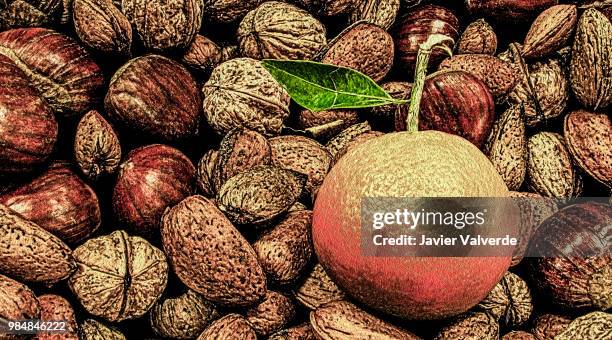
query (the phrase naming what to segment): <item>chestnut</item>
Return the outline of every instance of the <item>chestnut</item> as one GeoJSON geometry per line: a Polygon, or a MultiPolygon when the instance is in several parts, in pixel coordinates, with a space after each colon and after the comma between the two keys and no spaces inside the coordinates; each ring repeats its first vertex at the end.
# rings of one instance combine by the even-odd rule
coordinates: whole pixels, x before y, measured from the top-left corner
{"type": "Polygon", "coordinates": [[[466,0],[466,6],[469,12],[473,15],[489,17],[497,21],[509,23],[522,22],[534,18],[540,13],[547,8],[558,4],[559,0],[466,0]]]}
{"type": "Polygon", "coordinates": [[[193,164],[183,153],[176,149],[165,145],[155,144],[135,149],[129,153],[126,160],[120,165],[119,174],[113,192],[113,212],[119,223],[138,235],[151,236],[158,230],[162,215],[166,208],[173,206],[188,196],[194,193],[196,186],[196,170],[193,164]]]}

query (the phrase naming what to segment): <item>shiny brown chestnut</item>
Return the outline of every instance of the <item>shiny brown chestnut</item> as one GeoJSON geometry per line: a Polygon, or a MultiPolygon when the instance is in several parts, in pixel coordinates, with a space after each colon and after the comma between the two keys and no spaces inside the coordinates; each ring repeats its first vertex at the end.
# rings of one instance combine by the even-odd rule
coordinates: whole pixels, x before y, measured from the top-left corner
{"type": "Polygon", "coordinates": [[[146,236],[152,236],[158,229],[162,215],[167,207],[174,205],[194,192],[196,184],[196,171],[194,166],[191,162],[183,153],[176,149],[165,145],[154,144],[135,149],[129,153],[126,160],[120,166],[119,174],[113,192],[113,209],[115,217],[122,227],[126,227],[135,233],[146,236]]]}
{"type": "Polygon", "coordinates": [[[558,4],[559,0],[466,0],[465,4],[469,12],[474,15],[490,17],[497,21],[512,23],[518,21],[525,21],[533,18],[547,8],[558,4]]]}
{"type": "MultiPolygon", "coordinates": [[[[492,128],[495,114],[495,105],[491,94],[487,86],[481,81],[469,73],[462,71],[441,71],[433,74],[426,79],[423,92],[419,117],[419,130],[437,130],[457,135],[467,139],[478,147],[482,148],[492,128]]],[[[407,110],[397,110],[395,117],[395,131],[405,131],[407,110]]]]}
{"type": "Polygon", "coordinates": [[[75,244],[87,238],[100,227],[101,219],[100,206],[96,193],[65,164],[57,163],[50,166],[48,170],[30,182],[0,196],[0,202],[23,217],[37,224],[69,244],[75,244]]]}

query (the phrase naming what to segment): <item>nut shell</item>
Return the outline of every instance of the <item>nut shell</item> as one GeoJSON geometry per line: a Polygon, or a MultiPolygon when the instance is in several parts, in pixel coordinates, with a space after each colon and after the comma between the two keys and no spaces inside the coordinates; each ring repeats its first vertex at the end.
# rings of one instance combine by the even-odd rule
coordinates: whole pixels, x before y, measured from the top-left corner
{"type": "Polygon", "coordinates": [[[533,334],[523,331],[512,331],[508,333],[501,337],[501,340],[537,340],[537,338],[533,334]]]}
{"type": "Polygon", "coordinates": [[[266,293],[266,278],[254,251],[241,234],[211,201],[201,196],[190,196],[167,211],[162,218],[162,238],[165,250],[177,275],[186,286],[199,293],[206,299],[214,303],[229,306],[247,306],[258,302],[266,293]]]}
{"type": "Polygon", "coordinates": [[[47,171],[27,184],[0,196],[0,203],[5,205],[12,210],[58,237],[68,244],[75,244],[87,238],[97,230],[101,223],[101,214],[99,200],[94,190],[77,176],[67,165],[55,164],[47,171]]]}
{"type": "Polygon", "coordinates": [[[472,15],[483,15],[491,18],[497,21],[505,23],[523,23],[528,20],[532,19],[539,13],[549,7],[557,4],[559,0],[467,0],[465,3],[468,10],[472,15]]]}
{"type": "Polygon", "coordinates": [[[331,279],[320,264],[315,265],[315,266],[295,293],[296,299],[303,305],[309,309],[314,310],[328,303],[335,301],[344,300],[346,296],[341,290],[331,279]]]}
{"type": "Polygon", "coordinates": [[[532,24],[526,36],[522,51],[523,57],[528,58],[540,58],[548,55],[566,45],[572,37],[575,29],[578,15],[576,5],[556,5],[547,9],[540,14],[532,24]]]}
{"type": "MultiPolygon", "coordinates": [[[[25,285],[0,274],[0,317],[9,320],[14,320],[35,319],[40,317],[40,307],[39,302],[33,292],[25,285]]],[[[3,339],[19,339],[19,336],[11,335],[0,331],[0,336],[3,339]]]]}
{"type": "Polygon", "coordinates": [[[274,79],[258,60],[247,58],[238,58],[224,62],[214,69],[208,81],[203,88],[204,99],[203,106],[207,121],[218,134],[224,135],[232,129],[238,127],[242,127],[256,131],[266,136],[278,135],[283,125],[284,120],[288,117],[290,98],[287,92],[274,79]]]}
{"type": "Polygon", "coordinates": [[[433,340],[471,339],[475,339],[492,340],[499,339],[499,326],[494,317],[487,313],[478,312],[464,314],[458,317],[440,331],[433,340]]]}
{"type": "Polygon", "coordinates": [[[121,332],[113,327],[107,326],[95,320],[91,319],[87,319],[81,324],[79,332],[80,337],[84,340],[125,340],[126,338],[121,332]]]}
{"type": "Polygon", "coordinates": [[[540,132],[529,138],[528,143],[528,160],[527,173],[529,186],[538,193],[544,196],[557,198],[572,197],[574,193],[574,188],[576,176],[570,156],[562,136],[558,134],[549,132],[540,132]]]}
{"type": "Polygon", "coordinates": [[[498,40],[495,32],[488,22],[483,19],[479,19],[469,24],[463,32],[459,40],[457,48],[459,54],[481,54],[494,55],[497,49],[498,40]]]}
{"type": "Polygon", "coordinates": [[[129,55],[131,51],[132,37],[132,27],[129,21],[126,17],[114,4],[112,0],[73,0],[73,21],[76,33],[81,41],[88,47],[107,54],[129,55]]]}
{"type": "Polygon", "coordinates": [[[555,337],[555,339],[563,340],[580,339],[604,339],[609,337],[612,335],[611,331],[612,327],[612,314],[603,312],[593,312],[577,318],[570,323],[565,330],[555,337]]]}
{"type": "Polygon", "coordinates": [[[271,335],[268,339],[271,340],[315,340],[317,339],[312,329],[308,323],[303,324],[286,329],[283,330],[271,335]]]}
{"type": "Polygon", "coordinates": [[[257,340],[257,335],[246,319],[242,316],[238,314],[229,314],[212,323],[196,340],[214,340],[218,339],[237,340],[257,340]]]}
{"type": "Polygon", "coordinates": [[[20,280],[28,282],[38,282],[51,285],[68,277],[77,267],[72,252],[68,246],[58,238],[34,223],[25,219],[4,205],[0,204],[0,272],[20,280]]]}
{"type": "Polygon", "coordinates": [[[236,21],[242,18],[250,11],[256,8],[256,7],[265,0],[204,0],[204,20],[209,22],[218,23],[228,23],[236,21]]]}
{"type": "Polygon", "coordinates": [[[319,21],[304,10],[290,4],[276,1],[267,1],[246,15],[239,26],[237,34],[241,52],[243,56],[258,59],[280,59],[307,60],[312,58],[326,43],[326,28],[319,21]]]}
{"type": "Polygon", "coordinates": [[[600,114],[583,111],[575,111],[565,116],[564,127],[564,136],[568,149],[577,165],[594,178],[612,189],[612,124],[609,117],[605,114],[600,114]]]}
{"type": "Polygon", "coordinates": [[[83,116],[77,127],[74,146],[75,159],[83,174],[92,180],[96,180],[101,176],[114,174],[119,166],[122,157],[121,146],[117,135],[111,125],[96,111],[92,110],[83,116]]]}
{"type": "Polygon", "coordinates": [[[197,185],[199,190],[204,196],[209,197],[216,197],[216,190],[214,182],[214,169],[216,165],[218,154],[218,150],[208,150],[200,160],[197,167],[197,185]]]}
{"type": "Polygon", "coordinates": [[[560,315],[548,314],[543,314],[536,318],[534,322],[534,326],[532,330],[534,334],[538,340],[553,340],[560,333],[570,324],[572,320],[566,317],[560,315]]]}
{"type": "Polygon", "coordinates": [[[349,22],[354,23],[362,20],[379,26],[386,30],[390,28],[394,23],[399,10],[401,1],[399,0],[358,0],[356,6],[351,13],[349,22]]]}
{"type": "Polygon", "coordinates": [[[161,337],[177,339],[193,339],[203,332],[206,327],[215,319],[218,317],[218,312],[213,305],[197,293],[191,290],[189,290],[178,297],[161,300],[156,303],[153,307],[150,314],[150,320],[151,326],[155,333],[161,337]]]}
{"type": "Polygon", "coordinates": [[[75,313],[70,303],[64,298],[58,295],[48,294],[37,297],[41,308],[40,319],[43,321],[57,321],[66,322],[65,333],[59,334],[51,332],[39,332],[34,338],[35,340],[78,340],[78,325],[75,317],[75,313]]]}
{"type": "Polygon", "coordinates": [[[125,162],[121,165],[116,183],[113,192],[113,211],[118,221],[138,234],[150,236],[155,235],[159,227],[160,219],[166,208],[172,206],[191,194],[195,191],[196,177],[195,168],[189,159],[180,151],[171,147],[159,144],[154,144],[133,150],[129,153],[125,162]]]}
{"type": "Polygon", "coordinates": [[[69,286],[85,309],[91,314],[114,322],[141,317],[149,310],[161,295],[166,286],[168,278],[168,266],[164,253],[142,238],[134,236],[130,236],[124,231],[119,230],[107,235],[90,239],[74,250],[74,256],[78,264],[78,270],[69,278],[69,286]]]}
{"type": "Polygon", "coordinates": [[[112,77],[105,100],[105,109],[111,119],[134,131],[144,132],[154,138],[169,141],[174,141],[197,135],[199,126],[201,99],[194,79],[186,69],[175,61],[159,55],[147,55],[133,59],[120,68],[112,77]]]}
{"type": "Polygon", "coordinates": [[[208,75],[217,65],[223,61],[225,61],[222,52],[222,48],[210,39],[201,35],[196,35],[193,42],[191,44],[180,59],[182,63],[188,66],[193,70],[208,75]]]}
{"type": "Polygon", "coordinates": [[[476,308],[488,313],[507,326],[511,328],[516,328],[524,324],[530,317],[533,310],[532,297],[527,283],[517,275],[508,271],[501,280],[485,298],[478,304],[476,308]]]}
{"type": "Polygon", "coordinates": [[[267,336],[281,329],[291,322],[294,318],[296,313],[293,302],[286,296],[274,291],[268,291],[263,301],[257,305],[246,311],[246,318],[248,322],[258,335],[263,336],[267,336]]]}
{"type": "Polygon", "coordinates": [[[57,0],[44,0],[34,1],[10,0],[1,2],[2,10],[0,13],[0,30],[11,28],[45,26],[56,23],[58,15],[61,10],[61,1],[57,0]]]}

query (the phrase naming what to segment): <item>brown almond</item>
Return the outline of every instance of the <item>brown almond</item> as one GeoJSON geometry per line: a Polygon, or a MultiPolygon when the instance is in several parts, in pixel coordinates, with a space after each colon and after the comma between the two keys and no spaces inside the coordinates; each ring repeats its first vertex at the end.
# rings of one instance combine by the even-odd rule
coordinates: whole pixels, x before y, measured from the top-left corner
{"type": "Polygon", "coordinates": [[[256,340],[257,336],[255,332],[245,318],[238,314],[229,314],[213,322],[196,340],[256,340]]]}
{"type": "Polygon", "coordinates": [[[407,340],[420,338],[410,332],[403,330],[388,323],[362,310],[350,302],[344,301],[336,301],[324,305],[315,310],[310,313],[310,320],[311,326],[318,338],[326,340],[337,339],[355,339],[364,338],[364,335],[371,339],[398,339],[407,340]]]}
{"type": "Polygon", "coordinates": [[[561,198],[572,197],[574,193],[575,177],[576,176],[570,156],[564,142],[563,137],[558,134],[549,132],[540,132],[528,139],[528,162],[527,173],[529,186],[538,193],[547,197],[561,198]]]}
{"type": "Polygon", "coordinates": [[[267,165],[271,163],[271,159],[272,153],[270,144],[264,136],[257,132],[242,128],[236,128],[227,133],[221,141],[213,173],[213,179],[216,193],[229,178],[258,165],[267,165]]]}
{"type": "Polygon", "coordinates": [[[289,324],[295,317],[296,312],[293,302],[286,296],[274,291],[268,291],[263,301],[257,305],[246,311],[246,319],[256,333],[261,336],[267,336],[281,329],[289,324]]]}
{"type": "Polygon", "coordinates": [[[218,208],[235,224],[263,224],[275,218],[289,209],[301,195],[307,180],[307,176],[297,172],[272,166],[258,166],[231,178],[222,186],[217,195],[218,208]]]}
{"type": "Polygon", "coordinates": [[[393,64],[394,54],[394,43],[392,37],[382,28],[373,24],[365,22],[357,22],[347,28],[328,44],[319,55],[316,59],[321,62],[354,69],[363,73],[376,81],[382,80],[390,70],[393,64]]]}
{"type": "Polygon", "coordinates": [[[589,7],[580,17],[576,31],[572,52],[570,68],[570,74],[572,89],[578,101],[588,109],[596,111],[604,109],[612,104],[612,23],[602,13],[595,9],[589,7]]]}
{"type": "Polygon", "coordinates": [[[540,58],[551,54],[567,44],[572,36],[575,29],[578,15],[576,5],[557,5],[544,10],[536,19],[532,24],[526,36],[523,46],[522,53],[525,58],[540,58]]]}
{"type": "Polygon", "coordinates": [[[494,317],[487,313],[479,312],[474,313],[466,313],[458,317],[440,331],[434,339],[437,340],[473,339],[490,340],[499,340],[499,326],[494,317]]]}
{"type": "Polygon", "coordinates": [[[306,189],[314,197],[329,170],[331,166],[332,157],[323,145],[312,139],[300,136],[280,136],[269,139],[272,150],[272,164],[285,169],[292,170],[307,176],[306,189]]]}
{"type": "Polygon", "coordinates": [[[340,289],[331,279],[320,264],[315,265],[315,266],[295,293],[296,299],[307,308],[314,310],[327,303],[344,299],[346,295],[340,289]]]}
{"type": "Polygon", "coordinates": [[[326,143],[325,147],[334,158],[336,158],[336,154],[348,144],[352,140],[357,136],[372,130],[371,125],[366,120],[366,122],[355,124],[347,128],[331,139],[326,143]]]}
{"type": "Polygon", "coordinates": [[[197,167],[197,185],[200,192],[207,197],[212,197],[216,196],[216,191],[214,183],[214,169],[215,169],[218,156],[218,150],[208,150],[200,160],[197,167]]]}
{"type": "Polygon", "coordinates": [[[497,99],[505,95],[514,88],[517,81],[516,71],[511,64],[496,57],[484,54],[459,54],[445,60],[440,65],[439,70],[459,70],[467,72],[473,75],[484,83],[490,90],[493,97],[497,99]]]}
{"type": "Polygon", "coordinates": [[[271,340],[315,340],[317,339],[309,323],[306,323],[280,331],[272,335],[267,339],[271,340]]]}
{"type": "Polygon", "coordinates": [[[39,282],[47,284],[52,284],[65,279],[77,268],[71,249],[61,240],[34,223],[23,218],[4,205],[0,204],[0,272],[20,280],[28,282],[39,282]]]}
{"type": "MultiPolygon", "coordinates": [[[[0,274],[0,318],[12,320],[38,319],[40,316],[40,307],[39,302],[33,292],[25,285],[12,279],[0,274]]],[[[19,336],[3,333],[0,329],[0,338],[5,339],[19,339],[19,336]]]]}
{"type": "Polygon", "coordinates": [[[121,159],[121,146],[117,135],[110,124],[96,111],[92,110],[83,116],[77,127],[74,146],[74,152],[76,161],[84,175],[93,180],[97,179],[102,175],[109,175],[115,173],[119,166],[121,159]]]}
{"type": "Polygon", "coordinates": [[[495,32],[491,26],[483,19],[479,19],[469,24],[463,32],[458,43],[458,54],[483,54],[494,55],[497,49],[497,37],[495,32]]]}
{"type": "Polygon", "coordinates": [[[201,196],[190,196],[165,212],[162,221],[162,239],[165,251],[176,274],[186,286],[199,293],[206,299],[214,303],[230,306],[246,306],[257,302],[266,294],[266,280],[265,275],[257,260],[255,252],[241,234],[211,201],[201,196]]]}
{"type": "Polygon", "coordinates": [[[508,333],[501,337],[501,340],[537,340],[537,338],[533,334],[523,331],[512,331],[508,333]]]}
{"type": "Polygon", "coordinates": [[[219,314],[216,308],[199,294],[192,290],[188,290],[179,296],[158,301],[153,307],[150,313],[150,321],[151,327],[157,335],[165,338],[182,339],[193,339],[203,332],[206,327],[214,320],[218,318],[219,314]]]}
{"type": "Polygon", "coordinates": [[[565,330],[555,337],[555,340],[595,339],[608,339],[612,337],[612,314],[598,311],[596,312],[592,312],[575,319],[569,324],[565,330]]]}
{"type": "Polygon", "coordinates": [[[577,165],[594,178],[610,188],[612,188],[612,124],[608,115],[579,110],[571,113],[566,116],[564,122],[564,136],[568,149],[577,165]]]}
{"type": "Polygon", "coordinates": [[[57,333],[49,332],[40,332],[33,338],[37,340],[53,340],[58,339],[71,340],[75,340],[79,339],[77,334],[78,328],[74,310],[70,303],[64,298],[58,295],[48,294],[37,297],[41,307],[40,320],[50,322],[54,321],[65,322],[65,333],[61,333],[61,338],[57,333]]]}
{"type": "Polygon", "coordinates": [[[82,340],[125,340],[126,338],[118,329],[102,324],[102,323],[92,319],[87,319],[81,324],[79,333],[82,340]]]}
{"type": "Polygon", "coordinates": [[[535,319],[534,324],[532,331],[538,340],[553,340],[557,335],[565,330],[572,320],[569,318],[564,316],[552,314],[544,314],[539,316],[535,319]]]}
{"type": "Polygon", "coordinates": [[[311,235],[312,212],[308,210],[302,210],[289,213],[279,224],[256,241],[253,246],[259,261],[264,271],[273,282],[283,285],[294,282],[299,276],[309,262],[314,252],[311,235]]]}
{"type": "Polygon", "coordinates": [[[523,115],[523,107],[515,105],[507,110],[499,117],[495,123],[485,146],[485,152],[493,164],[504,180],[509,190],[518,190],[525,179],[527,163],[527,143],[526,130],[522,115],[523,115]]]}

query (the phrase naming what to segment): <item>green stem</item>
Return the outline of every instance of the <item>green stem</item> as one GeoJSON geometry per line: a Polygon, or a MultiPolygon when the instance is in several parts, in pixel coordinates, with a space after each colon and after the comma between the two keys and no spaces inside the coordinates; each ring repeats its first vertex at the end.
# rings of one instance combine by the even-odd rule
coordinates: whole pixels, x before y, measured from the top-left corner
{"type": "Polygon", "coordinates": [[[418,120],[425,81],[427,68],[430,55],[433,49],[438,48],[442,49],[452,56],[452,50],[442,43],[449,42],[455,42],[450,38],[440,34],[433,34],[429,36],[428,40],[420,45],[417,57],[414,83],[411,91],[409,111],[406,120],[407,131],[412,132],[418,132],[418,120]]]}

